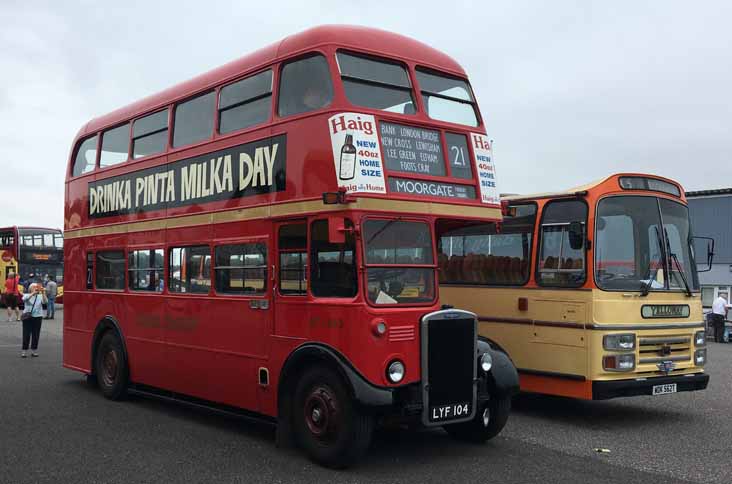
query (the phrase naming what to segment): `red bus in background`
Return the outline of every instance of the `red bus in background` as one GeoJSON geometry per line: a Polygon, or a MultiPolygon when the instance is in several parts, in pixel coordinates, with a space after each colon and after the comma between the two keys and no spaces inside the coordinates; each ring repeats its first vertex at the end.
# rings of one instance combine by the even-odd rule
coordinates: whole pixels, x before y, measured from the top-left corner
{"type": "Polygon", "coordinates": [[[517,375],[509,360],[478,338],[475,314],[438,305],[435,223],[448,219],[452,226],[500,220],[501,216],[489,139],[464,71],[454,60],[424,44],[396,34],[360,27],[328,26],[309,30],[85,124],[73,142],[67,173],[65,216],[67,283],[63,365],[90,375],[108,398],[118,399],[130,390],[235,411],[251,412],[277,422],[279,442],[296,442],[317,462],[334,467],[345,467],[366,451],[374,424],[384,419],[401,419],[444,428],[457,438],[483,442],[500,432],[508,417],[511,396],[518,388],[517,375]]]}
{"type": "MultiPolygon", "coordinates": [[[[0,228],[0,272],[4,282],[11,271],[19,275],[21,281],[27,282],[32,274],[34,278],[43,278],[47,275],[53,275],[58,285],[57,303],[63,303],[63,234],[61,230],[48,228],[11,226],[11,227],[0,228]]],[[[0,291],[4,291],[4,285],[1,286],[0,291]]],[[[19,289],[24,290],[23,283],[19,289]]]]}

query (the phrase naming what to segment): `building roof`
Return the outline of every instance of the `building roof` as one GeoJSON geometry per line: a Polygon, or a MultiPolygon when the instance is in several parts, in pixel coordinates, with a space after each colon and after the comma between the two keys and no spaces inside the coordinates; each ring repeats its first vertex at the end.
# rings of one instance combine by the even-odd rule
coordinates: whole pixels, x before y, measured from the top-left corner
{"type": "Polygon", "coordinates": [[[109,113],[93,119],[81,129],[79,136],[85,135],[137,116],[163,107],[185,96],[211,88],[220,83],[232,80],[243,74],[257,70],[285,58],[312,50],[325,45],[336,45],[357,50],[401,58],[463,77],[465,73],[462,67],[448,55],[423,43],[402,35],[378,29],[358,26],[338,25],[322,25],[289,36],[281,40],[214,69],[109,113]]]}
{"type": "Polygon", "coordinates": [[[709,196],[720,195],[732,195],[732,188],[721,188],[717,189],[713,189],[693,191],[686,191],[686,197],[688,198],[709,196]]]}

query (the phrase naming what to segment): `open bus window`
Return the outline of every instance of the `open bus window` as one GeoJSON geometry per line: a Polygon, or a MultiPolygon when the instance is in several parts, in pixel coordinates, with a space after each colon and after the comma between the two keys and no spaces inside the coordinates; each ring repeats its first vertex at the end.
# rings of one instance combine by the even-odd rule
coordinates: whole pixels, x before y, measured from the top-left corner
{"type": "Polygon", "coordinates": [[[267,246],[263,243],[250,243],[246,244],[223,245],[215,247],[215,271],[216,291],[225,294],[248,295],[262,295],[266,293],[267,270],[267,246]]]}
{"type": "Polygon", "coordinates": [[[284,65],[281,72],[278,106],[279,116],[283,117],[307,112],[323,108],[329,105],[333,97],[333,88],[330,73],[326,59],[321,55],[317,54],[305,58],[290,62],[284,65]]]}
{"type": "Polygon", "coordinates": [[[96,288],[110,290],[123,290],[125,278],[125,258],[123,250],[115,250],[113,251],[100,251],[96,253],[96,288]]]}
{"type": "Polygon", "coordinates": [[[168,288],[169,292],[187,293],[208,294],[211,285],[210,278],[211,258],[209,246],[193,246],[191,247],[179,247],[170,249],[169,276],[169,284],[168,288]]]}
{"type": "Polygon", "coordinates": [[[213,134],[215,93],[212,91],[176,105],[174,113],[175,118],[173,128],[173,147],[178,147],[187,145],[210,138],[213,134]]]}
{"type": "Polygon", "coordinates": [[[554,201],[546,205],[543,212],[540,236],[539,259],[537,269],[537,281],[540,285],[564,287],[576,287],[584,284],[586,278],[585,257],[585,246],[584,241],[581,248],[575,248],[571,242],[570,222],[580,222],[585,227],[587,215],[587,205],[583,202],[575,200],[569,201],[554,201]]]}
{"type": "Polygon", "coordinates": [[[412,114],[416,113],[410,80],[406,69],[402,65],[392,61],[385,61],[368,58],[364,56],[338,52],[337,59],[346,96],[352,104],[386,111],[404,114],[412,114]]]}
{"type": "Polygon", "coordinates": [[[151,249],[149,250],[140,250],[130,251],[128,255],[128,265],[129,279],[128,283],[131,290],[161,292],[163,291],[163,270],[163,249],[151,249]]]}
{"type": "Polygon", "coordinates": [[[97,136],[96,135],[82,141],[77,150],[71,176],[76,176],[93,171],[96,163],[97,147],[97,136]]]}
{"type": "Polygon", "coordinates": [[[445,76],[422,68],[417,68],[416,76],[421,92],[424,105],[430,118],[469,126],[478,126],[478,121],[475,106],[475,102],[467,82],[462,79],[445,76]]]}
{"type": "Polygon", "coordinates": [[[533,231],[536,218],[536,206],[532,204],[514,206],[516,215],[505,216],[499,230],[496,223],[478,224],[473,223],[459,224],[452,220],[442,220],[437,223],[438,241],[439,282],[449,284],[502,285],[522,285],[528,282],[533,231]]]}
{"type": "Polygon", "coordinates": [[[380,219],[369,219],[364,222],[363,231],[367,268],[367,289],[369,300],[375,305],[426,303],[434,300],[434,275],[432,238],[429,225],[423,222],[380,219]]]}
{"type": "Polygon", "coordinates": [[[279,259],[279,283],[280,293],[286,295],[302,295],[307,293],[307,286],[306,272],[307,264],[307,225],[304,223],[298,223],[280,226],[278,237],[279,259]]]}
{"type": "Polygon", "coordinates": [[[221,88],[219,100],[219,132],[224,134],[266,122],[270,119],[272,95],[272,70],[268,70],[221,88]]]}
{"type": "Polygon", "coordinates": [[[168,109],[135,120],[133,127],[133,136],[132,140],[133,150],[133,158],[139,158],[164,151],[166,149],[168,137],[168,109]]]}
{"type": "Polygon", "coordinates": [[[105,131],[102,136],[102,145],[100,157],[100,168],[110,166],[124,162],[128,159],[128,154],[130,139],[130,123],[125,124],[109,130],[105,131]]]}
{"type": "MultiPolygon", "coordinates": [[[[355,242],[352,232],[346,232],[346,241],[342,244],[333,244],[328,241],[328,220],[317,220],[311,224],[311,290],[313,295],[317,297],[344,297],[348,298],[356,296],[358,291],[355,255],[355,242]]],[[[346,221],[346,228],[353,228],[352,222],[346,221]]]]}

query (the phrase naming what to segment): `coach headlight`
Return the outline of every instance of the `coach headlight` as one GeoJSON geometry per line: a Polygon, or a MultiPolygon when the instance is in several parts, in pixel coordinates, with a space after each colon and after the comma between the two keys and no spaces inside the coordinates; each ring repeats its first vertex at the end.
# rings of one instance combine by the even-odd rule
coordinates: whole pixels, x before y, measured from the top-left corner
{"type": "Polygon", "coordinates": [[[403,363],[398,360],[393,360],[389,365],[387,369],[387,376],[390,382],[394,383],[398,383],[403,380],[405,373],[405,368],[403,363]]]}
{"type": "Polygon", "coordinates": [[[635,349],[635,340],[636,342],[635,334],[631,333],[624,334],[608,334],[603,337],[603,345],[604,349],[612,351],[630,351],[635,349]]]}
{"type": "Polygon", "coordinates": [[[487,373],[491,370],[492,366],[492,358],[489,352],[485,352],[481,357],[480,360],[480,366],[483,371],[487,373]]]}
{"type": "Polygon", "coordinates": [[[706,343],[706,335],[704,330],[700,330],[702,331],[697,331],[695,334],[695,345],[698,346],[704,346],[706,343]]]}
{"type": "Polygon", "coordinates": [[[706,361],[707,351],[706,349],[699,349],[695,351],[694,356],[695,365],[697,366],[701,366],[705,365],[706,361]]]}

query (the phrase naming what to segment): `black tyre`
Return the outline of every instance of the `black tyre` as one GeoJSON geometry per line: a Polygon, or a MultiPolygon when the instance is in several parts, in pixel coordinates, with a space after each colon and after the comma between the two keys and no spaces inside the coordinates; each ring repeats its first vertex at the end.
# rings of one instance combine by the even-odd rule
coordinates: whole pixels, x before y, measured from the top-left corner
{"type": "Polygon", "coordinates": [[[125,397],[128,384],[129,372],[128,365],[119,336],[113,331],[107,331],[102,337],[98,345],[96,353],[95,374],[98,385],[103,395],[107,398],[113,400],[119,400],[125,397]]]}
{"type": "Polygon", "coordinates": [[[293,402],[292,415],[293,432],[299,445],[313,461],[324,466],[338,469],[348,467],[365,454],[370,444],[374,426],[374,417],[365,414],[356,407],[342,378],[335,371],[323,366],[317,366],[305,371],[296,384],[293,402]]]}
{"type": "Polygon", "coordinates": [[[471,421],[459,424],[447,425],[444,428],[449,435],[456,439],[476,443],[482,443],[493,438],[501,432],[507,422],[511,408],[511,398],[507,396],[505,397],[491,399],[484,407],[478,409],[475,416],[471,421]]]}

